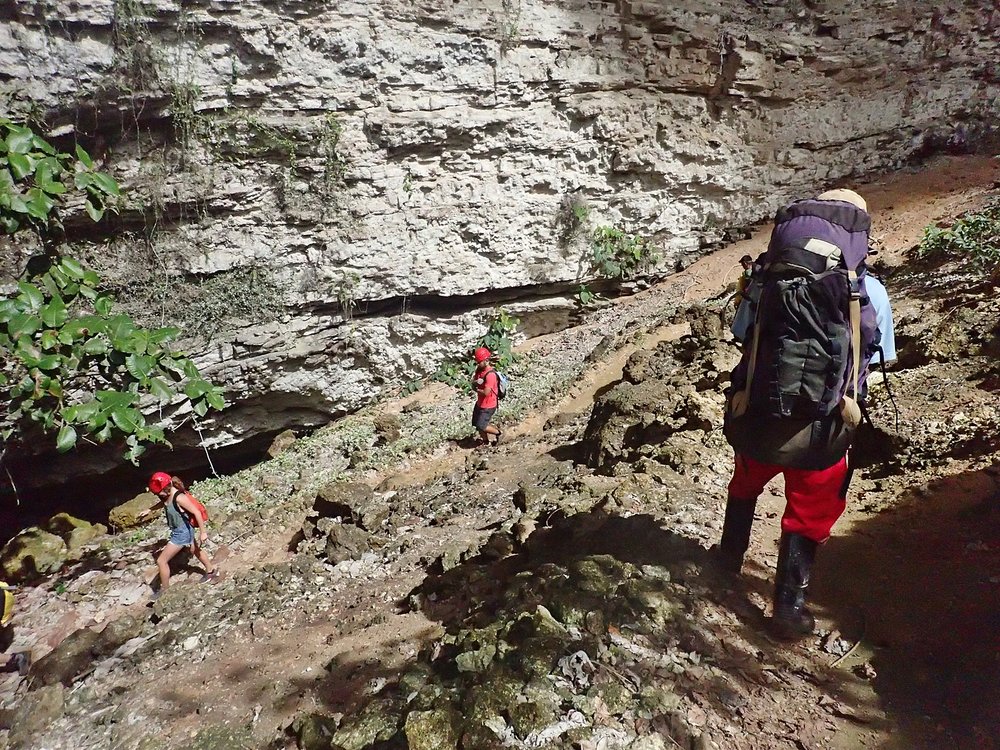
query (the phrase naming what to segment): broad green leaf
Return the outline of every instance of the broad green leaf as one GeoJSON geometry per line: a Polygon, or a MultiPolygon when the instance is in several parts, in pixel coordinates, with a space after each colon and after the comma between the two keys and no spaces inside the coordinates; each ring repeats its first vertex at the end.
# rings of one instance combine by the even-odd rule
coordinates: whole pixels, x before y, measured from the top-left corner
{"type": "Polygon", "coordinates": [[[59,431],[56,441],[56,446],[58,451],[63,453],[68,451],[74,447],[77,441],[77,431],[70,425],[64,425],[59,431]]]}
{"type": "Polygon", "coordinates": [[[85,271],[81,263],[74,258],[65,256],[60,259],[59,266],[67,275],[78,280],[85,280],[85,271]]]}
{"type": "Polygon", "coordinates": [[[173,327],[155,329],[149,332],[149,338],[152,343],[161,344],[174,340],[181,332],[179,328],[173,327]]]}
{"type": "Polygon", "coordinates": [[[166,402],[172,399],[174,395],[174,391],[165,381],[157,377],[150,379],[149,386],[150,393],[154,396],[161,402],[166,402]]]}
{"type": "Polygon", "coordinates": [[[84,271],[83,280],[84,284],[91,287],[96,287],[100,285],[100,276],[94,271],[86,268],[84,271]]]}
{"type": "Polygon", "coordinates": [[[141,425],[141,415],[137,410],[124,407],[115,407],[111,413],[111,417],[115,425],[124,433],[132,433],[141,425]]]}
{"type": "Polygon", "coordinates": [[[67,189],[64,183],[56,181],[48,182],[41,186],[45,192],[51,195],[61,195],[66,193],[67,189]]]}
{"type": "Polygon", "coordinates": [[[108,346],[103,337],[96,336],[89,339],[84,345],[83,350],[85,354],[93,356],[104,354],[108,351],[108,346]]]}
{"type": "Polygon", "coordinates": [[[126,368],[131,375],[138,380],[145,381],[153,371],[155,362],[154,358],[147,355],[137,354],[131,354],[126,359],[126,368]]]}
{"type": "Polygon", "coordinates": [[[37,286],[28,282],[18,282],[18,287],[21,293],[21,297],[27,302],[31,310],[36,310],[41,307],[44,302],[44,296],[37,286]]]}
{"type": "Polygon", "coordinates": [[[0,323],[6,323],[15,315],[22,311],[21,305],[19,305],[17,300],[11,299],[8,299],[0,301],[0,323]]]}
{"type": "Polygon", "coordinates": [[[8,128],[9,132],[5,140],[8,148],[9,152],[16,154],[27,154],[31,149],[35,136],[33,132],[28,128],[16,125],[10,125],[8,128]]]}
{"type": "Polygon", "coordinates": [[[12,172],[15,178],[22,179],[33,173],[33,166],[29,157],[20,153],[9,153],[7,159],[12,172]]]}
{"type": "Polygon", "coordinates": [[[38,358],[34,366],[40,370],[47,371],[58,369],[61,359],[60,355],[54,354],[50,354],[38,358]]]}
{"type": "Polygon", "coordinates": [[[53,349],[61,345],[58,335],[58,332],[53,330],[45,330],[42,334],[39,340],[40,346],[44,349],[53,349]]]}
{"type": "Polygon", "coordinates": [[[208,410],[208,406],[204,400],[201,400],[194,403],[194,407],[193,408],[196,414],[203,417],[207,414],[208,410]]]}
{"type": "Polygon", "coordinates": [[[134,352],[140,354],[146,353],[149,347],[151,337],[150,332],[140,329],[134,331],[131,335],[129,345],[134,352]]]}
{"type": "Polygon", "coordinates": [[[69,346],[73,343],[75,339],[72,331],[67,329],[64,326],[58,333],[58,339],[61,344],[69,346]]]}
{"type": "Polygon", "coordinates": [[[100,404],[96,401],[90,401],[70,406],[63,409],[62,415],[65,420],[75,422],[84,422],[88,421],[96,415],[100,408],[100,404]]]}
{"type": "Polygon", "coordinates": [[[102,316],[107,317],[110,313],[113,306],[113,299],[110,295],[102,294],[94,302],[94,306],[97,313],[102,316]]]}
{"type": "Polygon", "coordinates": [[[7,325],[8,333],[12,339],[17,339],[22,336],[34,334],[42,326],[41,321],[37,315],[24,313],[20,313],[13,316],[9,321],[7,325]]]}
{"type": "Polygon", "coordinates": [[[29,190],[27,196],[27,206],[29,215],[43,221],[48,219],[48,217],[55,205],[55,201],[43,191],[36,187],[29,190]]]}
{"type": "Polygon", "coordinates": [[[50,156],[55,156],[57,152],[55,148],[44,139],[35,134],[32,140],[32,144],[36,150],[37,149],[50,156]]]}
{"type": "Polygon", "coordinates": [[[42,308],[41,313],[41,317],[44,324],[51,328],[58,328],[65,324],[68,316],[68,312],[66,306],[60,297],[53,297],[49,303],[42,308]]]}
{"type": "Polygon", "coordinates": [[[46,184],[52,182],[55,177],[61,173],[61,168],[58,160],[51,157],[47,157],[41,159],[36,162],[34,170],[35,174],[35,184],[44,188],[46,184]]]}
{"type": "Polygon", "coordinates": [[[111,177],[105,173],[99,172],[95,172],[93,175],[92,185],[96,187],[104,193],[109,195],[120,196],[121,192],[117,182],[111,177]]]}
{"type": "Polygon", "coordinates": [[[226,408],[226,404],[225,400],[221,393],[214,391],[207,394],[205,398],[209,406],[213,409],[220,411],[226,408]]]}
{"type": "Polygon", "coordinates": [[[101,428],[94,432],[94,437],[101,443],[105,442],[111,437],[112,433],[111,424],[105,420],[102,424],[101,428]]]}
{"type": "Polygon", "coordinates": [[[103,407],[108,408],[125,407],[130,406],[136,402],[138,398],[136,394],[132,393],[108,390],[100,390],[95,393],[96,399],[100,402],[103,407]]]}
{"type": "Polygon", "coordinates": [[[83,147],[76,143],[75,150],[75,154],[78,160],[84,164],[87,169],[92,169],[94,165],[92,160],[87,151],[82,148],[83,147]]]}
{"type": "Polygon", "coordinates": [[[98,292],[93,288],[89,286],[85,285],[80,285],[77,293],[90,300],[96,300],[98,292]]]}
{"type": "Polygon", "coordinates": [[[104,208],[95,205],[89,197],[85,201],[85,210],[94,222],[100,222],[104,214],[104,208]]]}
{"type": "Polygon", "coordinates": [[[199,398],[210,391],[212,387],[211,384],[201,379],[194,379],[187,383],[184,390],[186,395],[192,400],[198,399],[199,398]]]}

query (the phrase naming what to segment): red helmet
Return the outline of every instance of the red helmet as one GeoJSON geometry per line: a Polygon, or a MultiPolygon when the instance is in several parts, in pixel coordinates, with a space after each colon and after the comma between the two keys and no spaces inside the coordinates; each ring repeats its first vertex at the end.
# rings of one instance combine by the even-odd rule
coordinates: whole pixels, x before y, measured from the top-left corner
{"type": "Polygon", "coordinates": [[[164,472],[157,472],[153,474],[148,483],[148,489],[154,494],[158,494],[171,483],[171,476],[164,472]]]}
{"type": "Polygon", "coordinates": [[[481,363],[489,360],[492,355],[489,349],[485,347],[479,347],[474,351],[474,356],[476,363],[481,363]]]}

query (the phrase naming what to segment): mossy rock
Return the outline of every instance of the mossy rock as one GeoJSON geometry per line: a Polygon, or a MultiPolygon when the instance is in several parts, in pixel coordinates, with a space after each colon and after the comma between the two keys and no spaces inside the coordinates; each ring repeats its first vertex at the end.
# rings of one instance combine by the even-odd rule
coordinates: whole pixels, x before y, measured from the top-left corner
{"type": "Polygon", "coordinates": [[[549,705],[544,702],[530,701],[525,701],[516,704],[509,709],[510,722],[518,736],[523,739],[533,732],[538,732],[557,721],[559,717],[557,712],[549,705]]]}
{"type": "Polygon", "coordinates": [[[368,704],[355,716],[345,719],[333,736],[333,743],[345,750],[364,750],[375,743],[388,741],[399,731],[401,723],[400,707],[396,702],[387,700],[377,700],[368,704]]]}
{"type": "Polygon", "coordinates": [[[45,574],[57,572],[67,560],[69,551],[65,542],[61,537],[36,527],[32,527],[24,530],[7,542],[0,552],[0,567],[6,580],[12,583],[35,580],[45,574]]]}
{"type": "Polygon", "coordinates": [[[150,520],[150,517],[140,517],[143,512],[153,507],[159,501],[156,496],[149,492],[143,493],[124,503],[113,508],[109,514],[108,521],[110,526],[116,530],[130,529],[146,523],[150,520]]]}
{"type": "Polygon", "coordinates": [[[406,718],[404,729],[409,750],[455,750],[458,744],[461,719],[460,715],[450,707],[422,711],[411,711],[406,718]]]}
{"type": "Polygon", "coordinates": [[[82,547],[107,533],[107,527],[101,524],[93,524],[64,513],[60,513],[50,518],[46,525],[46,530],[61,537],[66,542],[70,558],[78,557],[82,547]]]}
{"type": "Polygon", "coordinates": [[[200,730],[194,738],[186,745],[182,746],[182,750],[255,750],[257,746],[249,729],[245,727],[233,727],[225,725],[213,725],[200,730]]]}
{"type": "Polygon", "coordinates": [[[330,750],[333,736],[339,725],[338,720],[333,717],[315,713],[301,715],[294,720],[291,729],[297,740],[299,750],[330,750]]]}
{"type": "Polygon", "coordinates": [[[592,686],[588,691],[587,696],[592,699],[599,699],[606,705],[609,712],[613,715],[620,715],[630,706],[634,699],[634,693],[625,688],[620,682],[608,682],[592,686]]]}

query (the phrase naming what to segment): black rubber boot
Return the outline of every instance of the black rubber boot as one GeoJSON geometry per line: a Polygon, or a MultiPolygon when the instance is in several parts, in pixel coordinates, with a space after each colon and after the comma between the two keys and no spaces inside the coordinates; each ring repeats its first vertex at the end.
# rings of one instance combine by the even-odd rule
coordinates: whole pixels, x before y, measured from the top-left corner
{"type": "Polygon", "coordinates": [[[799,640],[813,633],[815,626],[814,618],[805,605],[805,600],[818,543],[800,534],[782,533],[775,579],[774,607],[773,616],[770,623],[772,635],[782,640],[799,640]]]}
{"type": "Polygon", "coordinates": [[[717,550],[717,556],[720,567],[729,572],[738,574],[741,570],[745,554],[748,548],[757,500],[753,499],[749,500],[730,497],[727,501],[722,537],[717,550]]]}

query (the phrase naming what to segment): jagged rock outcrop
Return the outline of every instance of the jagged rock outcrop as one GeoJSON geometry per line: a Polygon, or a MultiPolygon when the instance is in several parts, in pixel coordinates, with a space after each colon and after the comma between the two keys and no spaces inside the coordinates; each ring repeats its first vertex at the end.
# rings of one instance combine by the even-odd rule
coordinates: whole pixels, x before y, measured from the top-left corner
{"type": "Polygon", "coordinates": [[[333,4],[304,0],[82,0],[73,4],[12,0],[0,12],[0,75],[13,109],[46,120],[51,137],[81,140],[136,198],[123,212],[115,243],[79,247],[119,287],[127,305],[158,320],[176,318],[192,332],[216,332],[197,357],[213,377],[227,384],[234,407],[207,427],[210,443],[229,444],[294,425],[316,425],[425,373],[482,331],[480,309],[502,302],[522,303],[529,332],[552,324],[551,313],[590,271],[589,231],[604,224],[651,237],[663,270],[685,264],[734,228],[761,218],[783,201],[838,180],[896,166],[932,149],[972,147],[997,120],[1000,11],[991,0],[875,2],[862,6],[760,2],[605,3],[528,0],[388,0],[333,4]]]}

